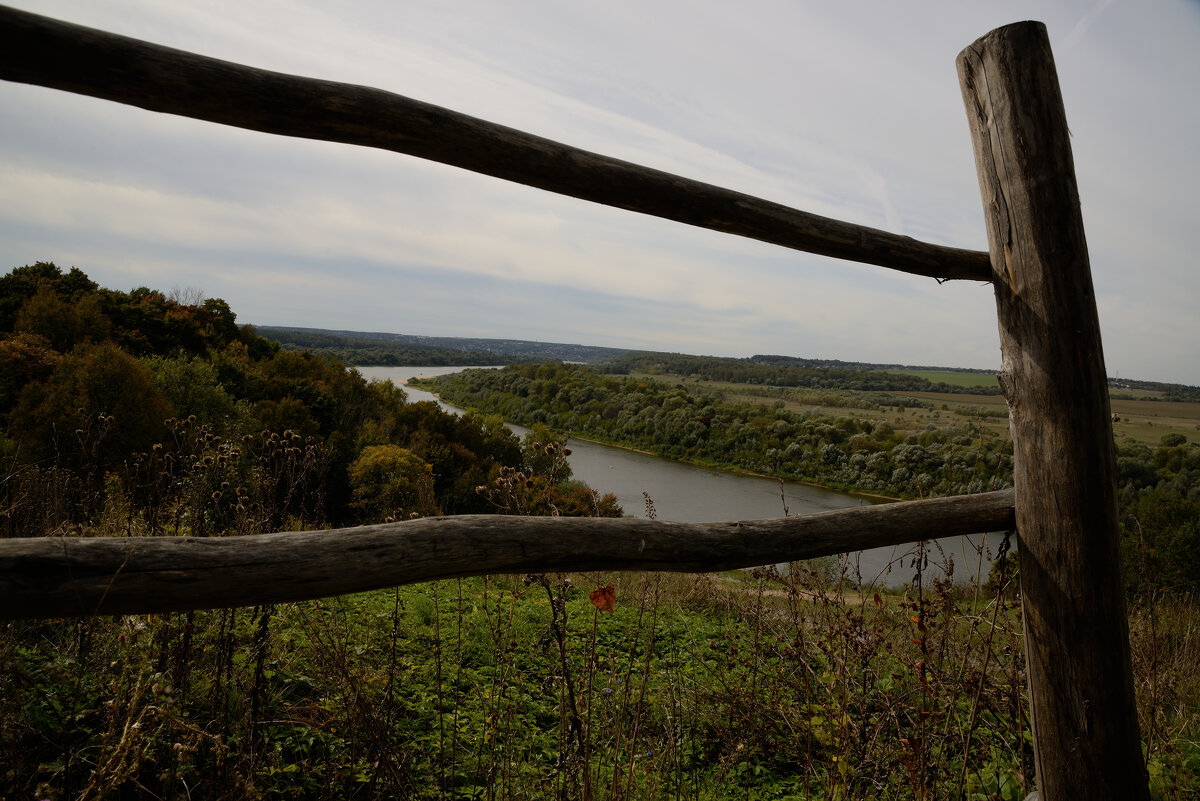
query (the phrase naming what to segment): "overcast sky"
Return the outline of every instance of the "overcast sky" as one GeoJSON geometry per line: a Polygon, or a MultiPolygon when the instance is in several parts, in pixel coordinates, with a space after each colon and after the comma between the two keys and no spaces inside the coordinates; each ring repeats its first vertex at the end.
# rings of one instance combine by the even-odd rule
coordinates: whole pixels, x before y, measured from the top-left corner
{"type": "MultiPolygon", "coordinates": [[[[252,66],[385,89],[570,144],[841,219],[953,246],[987,249],[970,139],[954,62],[960,50],[993,28],[1027,18],[1047,23],[1067,105],[1109,375],[1200,384],[1200,223],[1196,193],[1200,188],[1200,2],[765,2],[616,0],[465,2],[269,0],[9,0],[18,8],[252,66]]],[[[562,197],[394,153],[253,133],[31,86],[0,81],[0,272],[41,260],[78,267],[107,288],[197,288],[228,301],[242,322],[433,335],[513,338],[733,356],[757,353],[997,369],[1000,359],[993,298],[988,285],[927,279],[810,255],[562,197]]]]}

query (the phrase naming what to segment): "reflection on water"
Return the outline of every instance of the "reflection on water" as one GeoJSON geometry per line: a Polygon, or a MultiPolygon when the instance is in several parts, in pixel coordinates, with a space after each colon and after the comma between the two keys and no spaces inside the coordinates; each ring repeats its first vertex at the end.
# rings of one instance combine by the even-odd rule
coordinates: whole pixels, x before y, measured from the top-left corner
{"type": "MultiPolygon", "coordinates": [[[[883,502],[879,499],[763,477],[751,476],[680,463],[625,449],[572,439],[569,461],[574,476],[601,493],[615,493],[627,516],[646,517],[646,495],[652,500],[658,520],[692,522],[765,519],[807,514],[883,502]]],[[[994,534],[942,539],[927,545],[920,558],[926,575],[943,575],[937,567],[953,563],[953,576],[963,582],[983,571],[985,576],[1003,537],[994,534]]],[[[897,586],[914,580],[918,555],[916,544],[873,549],[835,557],[848,577],[870,583],[897,586]]],[[[462,371],[464,367],[357,367],[365,377],[405,382],[412,377],[429,377],[462,371]]],[[[430,393],[406,386],[410,401],[434,400],[450,412],[459,413],[463,410],[442,402],[430,393]]],[[[529,429],[510,424],[519,437],[529,429]]]]}

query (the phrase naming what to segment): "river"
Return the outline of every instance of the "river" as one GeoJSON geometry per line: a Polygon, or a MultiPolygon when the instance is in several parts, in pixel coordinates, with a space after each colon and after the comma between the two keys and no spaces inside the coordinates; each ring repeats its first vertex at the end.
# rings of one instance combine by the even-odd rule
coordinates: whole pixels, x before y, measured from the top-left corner
{"type": "MultiPolygon", "coordinates": [[[[657,518],[664,521],[695,522],[764,519],[882,503],[879,499],[805,484],[690,465],[618,447],[572,439],[568,461],[574,476],[601,493],[614,493],[628,516],[647,517],[646,496],[652,500],[657,518]]],[[[914,579],[915,545],[856,552],[842,557],[842,567],[852,579],[861,575],[862,581],[894,587],[914,579]]],[[[930,565],[941,564],[952,557],[955,578],[963,582],[976,574],[980,563],[981,536],[942,539],[928,549],[930,565]]],[[[470,368],[410,366],[400,367],[362,366],[355,368],[366,377],[390,380],[403,384],[411,377],[431,377],[470,368]]],[[[404,386],[411,401],[432,400],[451,413],[463,411],[422,390],[404,386]]],[[[995,535],[988,536],[982,557],[984,574],[1001,540],[995,535]]],[[[509,423],[515,434],[522,437],[529,429],[509,423]]]]}

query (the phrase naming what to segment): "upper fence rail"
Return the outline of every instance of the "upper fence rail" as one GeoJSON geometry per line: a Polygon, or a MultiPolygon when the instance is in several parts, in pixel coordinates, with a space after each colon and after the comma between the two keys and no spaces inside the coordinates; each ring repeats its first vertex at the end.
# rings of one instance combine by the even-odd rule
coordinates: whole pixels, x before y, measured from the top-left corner
{"type": "Polygon", "coordinates": [[[163,112],[268,133],[377,148],[407,154],[569,196],[830,257],[873,264],[936,279],[992,280],[988,253],[948,247],[816,215],[734,191],[591,152],[375,88],[303,77],[253,68],[0,6],[0,78],[64,90],[163,112]]]}

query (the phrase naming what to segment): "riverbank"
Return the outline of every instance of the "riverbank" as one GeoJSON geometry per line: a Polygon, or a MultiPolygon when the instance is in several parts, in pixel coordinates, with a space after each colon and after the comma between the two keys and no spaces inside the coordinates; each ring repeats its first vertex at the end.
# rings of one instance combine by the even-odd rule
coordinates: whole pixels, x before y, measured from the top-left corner
{"type": "Polygon", "coordinates": [[[702,386],[606,375],[580,366],[551,363],[498,370],[467,371],[439,377],[433,386],[447,400],[519,422],[540,422],[555,430],[645,450],[673,460],[729,468],[858,493],[908,499],[981,493],[1011,485],[1012,447],[1008,438],[969,419],[936,409],[922,407],[895,413],[906,420],[902,425],[871,419],[854,409],[839,409],[835,414],[790,410],[783,398],[752,403],[729,399],[720,391],[702,386]]]}
{"type": "MultiPolygon", "coordinates": [[[[568,437],[572,440],[601,446],[707,470],[718,470],[741,476],[784,482],[789,484],[848,495],[882,503],[906,500],[905,498],[840,485],[823,483],[756,471],[725,463],[717,463],[679,458],[622,443],[591,436],[584,436],[574,432],[567,432],[568,437]]],[[[461,406],[445,401],[440,393],[433,391],[434,385],[432,378],[421,377],[414,384],[410,378],[399,382],[428,394],[445,407],[481,414],[489,412],[469,406],[461,406]]],[[[523,424],[506,421],[511,426],[526,428],[523,424]]]]}
{"type": "MultiPolygon", "coordinates": [[[[662,521],[699,522],[766,519],[813,514],[861,505],[892,502],[896,499],[868,493],[852,493],[749,471],[672,459],[643,449],[607,443],[598,439],[572,436],[572,455],[567,458],[575,476],[599,492],[615,494],[626,514],[639,517],[654,515],[662,521]],[[648,499],[653,511],[645,507],[648,499]]],[[[1003,536],[983,534],[969,538],[952,538],[929,545],[930,561],[954,569],[953,582],[962,584],[986,577],[1003,536]]],[[[863,582],[877,588],[898,588],[912,580],[915,572],[909,569],[916,545],[874,549],[849,555],[838,569],[863,578],[863,582]]],[[[425,398],[448,404],[424,388],[411,388],[425,398]]],[[[529,430],[521,426],[511,426],[521,437],[529,430]]],[[[464,407],[448,406],[461,413],[464,407]]]]}
{"type": "Polygon", "coordinates": [[[856,489],[824,484],[787,477],[757,472],[734,466],[680,459],[614,442],[580,436],[576,434],[568,434],[570,440],[581,441],[670,461],[679,464],[706,469],[719,470],[742,476],[771,480],[842,493],[852,496],[872,499],[881,502],[894,502],[906,499],[856,489]]]}

